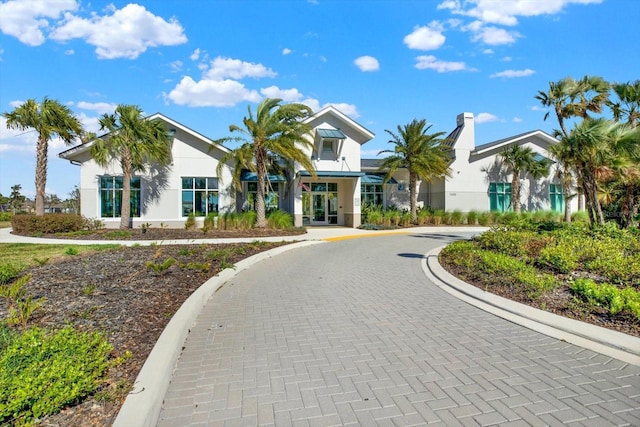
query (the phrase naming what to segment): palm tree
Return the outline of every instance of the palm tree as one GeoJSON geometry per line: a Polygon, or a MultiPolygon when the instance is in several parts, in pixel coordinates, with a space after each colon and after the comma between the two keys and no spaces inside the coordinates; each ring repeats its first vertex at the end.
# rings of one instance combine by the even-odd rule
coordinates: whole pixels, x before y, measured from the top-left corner
{"type": "Polygon", "coordinates": [[[611,87],[618,98],[618,102],[609,101],[608,104],[612,111],[616,121],[623,121],[626,116],[626,122],[631,126],[635,126],[640,118],[640,80],[637,80],[632,83],[614,83],[611,87]]]}
{"type": "Polygon", "coordinates": [[[145,173],[149,164],[153,163],[162,167],[168,165],[171,160],[171,137],[162,122],[158,120],[148,120],[142,115],[142,111],[137,105],[117,105],[114,115],[105,114],[98,120],[102,131],[107,130],[108,134],[95,140],[91,148],[91,153],[94,159],[100,166],[105,167],[112,161],[118,160],[122,170],[123,180],[120,229],[131,228],[130,220],[131,212],[130,207],[131,185],[131,179],[134,173],[145,173]]]}
{"type": "Polygon", "coordinates": [[[33,129],[39,134],[36,147],[35,196],[36,216],[44,215],[45,199],[45,192],[47,177],[48,153],[48,142],[58,136],[65,144],[69,145],[84,132],[80,122],[74,115],[69,108],[52,99],[45,97],[39,105],[34,99],[30,99],[10,112],[2,114],[7,120],[7,128],[22,130],[33,129]]]}
{"type": "Polygon", "coordinates": [[[310,172],[312,177],[316,177],[315,168],[309,157],[302,148],[312,149],[313,145],[310,139],[305,138],[311,133],[311,127],[302,121],[313,113],[310,108],[302,104],[293,103],[289,104],[281,104],[282,100],[266,98],[258,105],[255,118],[249,105],[248,114],[243,121],[244,126],[230,125],[229,132],[241,134],[236,137],[231,136],[214,141],[219,144],[229,141],[241,142],[240,146],[221,158],[218,168],[218,173],[220,177],[221,165],[227,162],[235,163],[234,184],[240,190],[239,174],[242,168],[256,172],[257,178],[256,211],[257,217],[256,227],[263,228],[267,226],[265,207],[265,194],[268,184],[269,171],[289,165],[294,162],[299,164],[310,172]]]}
{"type": "Polygon", "coordinates": [[[409,172],[410,206],[412,223],[417,221],[417,183],[418,179],[431,182],[434,177],[450,177],[449,159],[444,150],[441,137],[446,133],[442,132],[427,134],[432,125],[426,126],[426,119],[414,120],[410,123],[403,126],[397,125],[397,134],[389,130],[384,130],[393,138],[387,142],[395,145],[394,149],[382,150],[377,154],[389,153],[390,155],[382,160],[379,169],[386,170],[385,182],[389,180],[399,168],[406,168],[409,172]]]}
{"type": "Polygon", "coordinates": [[[519,213],[521,208],[520,195],[520,180],[522,172],[530,174],[535,179],[549,175],[550,162],[546,159],[536,160],[536,153],[529,147],[524,147],[520,145],[512,145],[504,149],[500,154],[503,160],[503,164],[512,170],[512,194],[511,203],[514,212],[519,213]]]}
{"type": "Polygon", "coordinates": [[[564,222],[571,222],[571,200],[578,194],[573,192],[576,185],[574,177],[575,174],[571,165],[570,153],[565,145],[561,144],[554,144],[548,147],[549,153],[557,160],[558,164],[556,176],[560,181],[563,189],[564,207],[564,222]]]}

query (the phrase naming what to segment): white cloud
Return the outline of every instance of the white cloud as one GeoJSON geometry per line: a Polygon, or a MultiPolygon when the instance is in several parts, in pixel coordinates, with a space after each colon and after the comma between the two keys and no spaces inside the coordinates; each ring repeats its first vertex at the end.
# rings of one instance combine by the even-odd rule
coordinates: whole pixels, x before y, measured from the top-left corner
{"type": "Polygon", "coordinates": [[[239,79],[247,77],[257,78],[266,77],[273,77],[277,76],[277,73],[261,64],[252,63],[230,58],[220,57],[216,57],[211,63],[211,67],[205,74],[203,78],[213,80],[221,80],[226,78],[239,79]]]}
{"type": "Polygon", "coordinates": [[[173,18],[167,21],[160,17],[154,15],[139,4],[129,4],[121,9],[115,10],[112,15],[99,16],[94,12],[89,20],[66,12],[63,23],[55,28],[50,35],[51,39],[63,42],[77,38],[85,39],[86,43],[96,46],[96,53],[99,59],[129,58],[134,59],[151,47],[176,45],[185,43],[187,39],[179,22],[173,18]]]}
{"type": "Polygon", "coordinates": [[[11,0],[0,4],[0,30],[5,34],[16,37],[21,42],[30,46],[37,46],[43,44],[45,40],[45,36],[42,30],[49,28],[49,20],[59,19],[63,12],[70,11],[75,11],[78,7],[76,0],[51,0],[47,1],[37,0],[11,0]]]}
{"type": "Polygon", "coordinates": [[[514,26],[518,24],[518,17],[527,17],[545,15],[553,15],[559,13],[569,4],[580,4],[601,3],[602,0],[550,0],[542,1],[520,0],[501,1],[489,0],[469,0],[462,3],[456,0],[446,0],[438,5],[438,9],[449,9],[452,13],[472,17],[487,23],[509,26],[514,26]]]}
{"type": "Polygon", "coordinates": [[[199,48],[196,48],[192,53],[189,58],[193,61],[197,61],[199,59],[200,55],[201,52],[199,48]]]}
{"type": "Polygon", "coordinates": [[[443,29],[441,24],[436,21],[434,21],[427,26],[415,27],[413,32],[405,37],[403,41],[410,49],[423,50],[434,50],[440,48],[445,42],[446,38],[442,33],[443,29]]]}
{"type": "Polygon", "coordinates": [[[171,62],[169,65],[173,73],[176,73],[182,70],[183,64],[183,62],[179,60],[178,60],[171,62]]]}
{"type": "Polygon", "coordinates": [[[73,49],[69,49],[64,52],[66,56],[67,55],[74,55],[75,53],[75,51],[73,49]]]}
{"type": "Polygon", "coordinates": [[[354,64],[362,71],[365,72],[372,71],[376,71],[380,69],[379,63],[377,59],[371,56],[362,56],[354,60],[354,64]]]}
{"type": "Polygon", "coordinates": [[[490,75],[491,78],[501,77],[508,78],[526,77],[535,74],[535,71],[530,69],[527,69],[523,70],[507,70],[490,75]]]}
{"type": "Polygon", "coordinates": [[[304,97],[296,88],[288,89],[281,89],[276,86],[269,86],[271,87],[264,88],[260,90],[261,94],[268,98],[279,98],[287,102],[298,102],[304,97]]]}
{"type": "Polygon", "coordinates": [[[465,70],[467,68],[465,62],[450,62],[439,60],[433,55],[429,55],[427,56],[420,56],[416,57],[416,61],[415,68],[423,70],[424,69],[432,69],[440,73],[446,72],[457,71],[465,70]]]}
{"type": "Polygon", "coordinates": [[[328,103],[323,106],[323,108],[329,105],[333,106],[341,112],[353,118],[358,118],[360,115],[357,110],[357,108],[355,105],[346,103],[328,103]]]}
{"type": "Polygon", "coordinates": [[[316,112],[320,110],[320,105],[318,100],[313,98],[307,98],[300,102],[303,104],[311,108],[313,112],[316,112]]]}
{"type": "Polygon", "coordinates": [[[84,110],[94,111],[99,114],[113,114],[117,106],[116,104],[101,102],[94,103],[82,101],[77,103],[77,107],[84,110]]]}
{"type": "Polygon", "coordinates": [[[498,117],[492,114],[483,112],[484,113],[479,113],[475,118],[475,123],[481,124],[484,123],[499,121],[498,117]]]}
{"type": "Polygon", "coordinates": [[[472,38],[472,41],[481,41],[486,44],[491,45],[498,45],[511,44],[515,42],[517,38],[522,37],[517,31],[509,31],[496,27],[490,26],[488,27],[479,27],[475,32],[472,38]]]}
{"type": "Polygon", "coordinates": [[[292,50],[288,48],[284,48],[282,51],[282,55],[288,55],[292,53],[292,50]]]}
{"type": "Polygon", "coordinates": [[[481,52],[484,54],[490,55],[494,53],[495,52],[491,49],[485,49],[481,52]]]}
{"type": "Polygon", "coordinates": [[[195,82],[191,77],[185,76],[178,84],[166,97],[176,104],[194,107],[212,106],[217,107],[230,107],[245,101],[254,102],[258,102],[261,98],[257,91],[248,89],[240,82],[233,80],[217,80],[205,79],[195,82]]]}
{"type": "Polygon", "coordinates": [[[519,117],[515,117],[511,120],[515,123],[520,123],[524,120],[523,119],[519,117]]]}
{"type": "Polygon", "coordinates": [[[508,56],[506,56],[502,58],[501,61],[506,62],[508,62],[512,61],[512,57],[508,56]]]}

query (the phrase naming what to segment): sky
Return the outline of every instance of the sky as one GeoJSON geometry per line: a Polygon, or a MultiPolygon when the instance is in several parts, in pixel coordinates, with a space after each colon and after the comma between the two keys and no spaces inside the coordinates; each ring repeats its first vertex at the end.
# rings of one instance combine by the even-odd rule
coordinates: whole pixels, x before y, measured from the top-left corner
{"type": "MultiPolygon", "coordinates": [[[[476,145],[539,129],[551,133],[558,125],[533,96],[566,76],[598,75],[611,82],[630,82],[640,78],[640,0],[158,0],[152,1],[0,0],[0,113],[9,112],[28,99],[52,98],[68,106],[88,130],[100,134],[98,117],[113,113],[118,104],[136,104],[148,115],[159,112],[212,139],[229,136],[229,124],[242,124],[242,119],[266,97],[304,103],[316,111],[330,103],[376,135],[362,147],[362,157],[371,158],[390,146],[388,130],[395,131],[415,118],[428,120],[429,133],[453,131],[458,113],[471,112],[475,115],[476,145]]],[[[20,184],[24,195],[34,197],[36,132],[8,130],[5,117],[0,117],[0,194],[8,196],[13,185],[20,184]]],[[[47,192],[65,199],[81,179],[79,167],[57,157],[67,147],[58,139],[49,145],[47,192]]]]}

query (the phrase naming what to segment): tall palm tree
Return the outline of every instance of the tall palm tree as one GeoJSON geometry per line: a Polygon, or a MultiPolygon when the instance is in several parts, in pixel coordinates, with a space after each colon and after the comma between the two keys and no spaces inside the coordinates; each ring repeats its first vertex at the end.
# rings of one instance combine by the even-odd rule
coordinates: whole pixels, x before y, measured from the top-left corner
{"type": "Polygon", "coordinates": [[[69,145],[84,132],[82,125],[69,108],[52,99],[45,97],[41,103],[37,103],[35,99],[30,99],[10,112],[2,114],[7,120],[7,128],[21,130],[34,129],[38,134],[36,149],[35,194],[36,216],[44,215],[45,201],[45,192],[47,177],[48,155],[48,144],[54,137],[59,137],[65,144],[69,145]]]}
{"type": "Polygon", "coordinates": [[[608,105],[612,110],[615,120],[622,122],[626,116],[626,121],[630,126],[635,127],[640,119],[640,80],[636,80],[635,82],[619,83],[612,84],[611,88],[618,98],[618,102],[610,101],[609,100],[608,105]]]}
{"type": "Polygon", "coordinates": [[[426,126],[426,119],[414,120],[405,126],[397,125],[397,134],[389,130],[384,130],[393,138],[387,142],[395,145],[394,149],[382,150],[377,154],[389,153],[390,155],[382,160],[379,169],[386,170],[385,182],[389,180],[398,169],[406,168],[409,172],[410,206],[412,222],[417,222],[417,183],[418,179],[430,182],[436,177],[450,177],[449,159],[444,150],[441,137],[445,132],[439,132],[432,134],[427,133],[432,125],[426,126]]]}
{"type": "MultiPolygon", "coordinates": [[[[229,141],[236,141],[242,144],[221,158],[220,165],[232,161],[235,165],[234,184],[240,189],[239,175],[240,169],[244,168],[256,172],[257,178],[256,211],[257,217],[257,227],[262,228],[267,226],[265,207],[265,195],[268,184],[269,171],[287,164],[297,163],[309,171],[314,178],[316,177],[315,168],[309,157],[302,148],[312,149],[313,145],[311,140],[307,138],[312,129],[308,124],[302,121],[313,113],[310,108],[302,104],[293,103],[289,104],[281,104],[282,100],[266,98],[258,105],[255,117],[249,105],[248,114],[243,121],[244,126],[230,125],[229,131],[240,135],[227,137],[214,141],[219,144],[229,141]]],[[[218,173],[219,177],[221,169],[219,165],[218,173]]]]}
{"type": "Polygon", "coordinates": [[[570,154],[566,145],[560,144],[554,144],[549,146],[548,150],[552,157],[554,157],[558,163],[556,175],[562,185],[564,202],[564,222],[571,222],[571,199],[578,195],[574,191],[575,186],[576,186],[573,169],[571,166],[571,161],[570,154]]]}
{"type": "Polygon", "coordinates": [[[535,179],[549,175],[550,162],[546,159],[536,160],[536,153],[529,147],[524,147],[520,145],[512,145],[504,149],[499,155],[503,160],[503,164],[512,170],[512,192],[511,203],[514,212],[519,213],[521,209],[520,192],[521,188],[520,184],[520,180],[522,173],[528,173],[535,179]]]}
{"type": "Polygon", "coordinates": [[[90,151],[96,163],[105,168],[111,161],[119,161],[122,170],[123,178],[122,199],[120,216],[121,220],[120,229],[131,228],[130,220],[131,216],[130,204],[131,188],[131,179],[136,172],[143,173],[147,171],[147,166],[152,163],[162,167],[168,165],[171,160],[171,137],[162,122],[158,120],[147,120],[138,106],[121,104],[117,106],[114,114],[105,114],[98,120],[102,130],[109,131],[105,136],[95,139],[90,151]]]}

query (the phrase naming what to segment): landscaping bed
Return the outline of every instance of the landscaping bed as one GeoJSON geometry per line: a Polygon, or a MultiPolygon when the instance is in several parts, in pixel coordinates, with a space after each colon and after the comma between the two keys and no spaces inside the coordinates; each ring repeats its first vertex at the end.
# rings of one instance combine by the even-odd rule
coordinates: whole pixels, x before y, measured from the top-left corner
{"type": "MultiPolygon", "coordinates": [[[[33,313],[28,325],[58,329],[70,324],[80,331],[102,331],[113,348],[111,359],[120,358],[123,362],[109,367],[106,381],[99,387],[98,392],[79,402],[41,420],[43,426],[104,426],[111,425],[142,366],[167,323],[185,300],[202,284],[224,268],[233,268],[233,264],[254,254],[283,245],[288,242],[271,243],[256,241],[252,243],[185,245],[163,245],[120,247],[89,254],[73,255],[75,251],[67,250],[66,254],[27,268],[22,274],[31,274],[31,279],[25,286],[25,290],[36,299],[46,297],[44,305],[33,313]]],[[[0,300],[0,318],[6,319],[8,307],[4,300],[0,300]]],[[[184,238],[185,233],[178,233],[169,238],[184,238]]]]}
{"type": "Polygon", "coordinates": [[[640,242],[638,235],[614,229],[593,232],[582,229],[570,228],[556,232],[540,232],[525,230],[494,229],[470,241],[456,242],[444,249],[439,256],[439,262],[449,272],[460,279],[483,290],[542,310],[635,336],[640,337],[640,242]]]}

